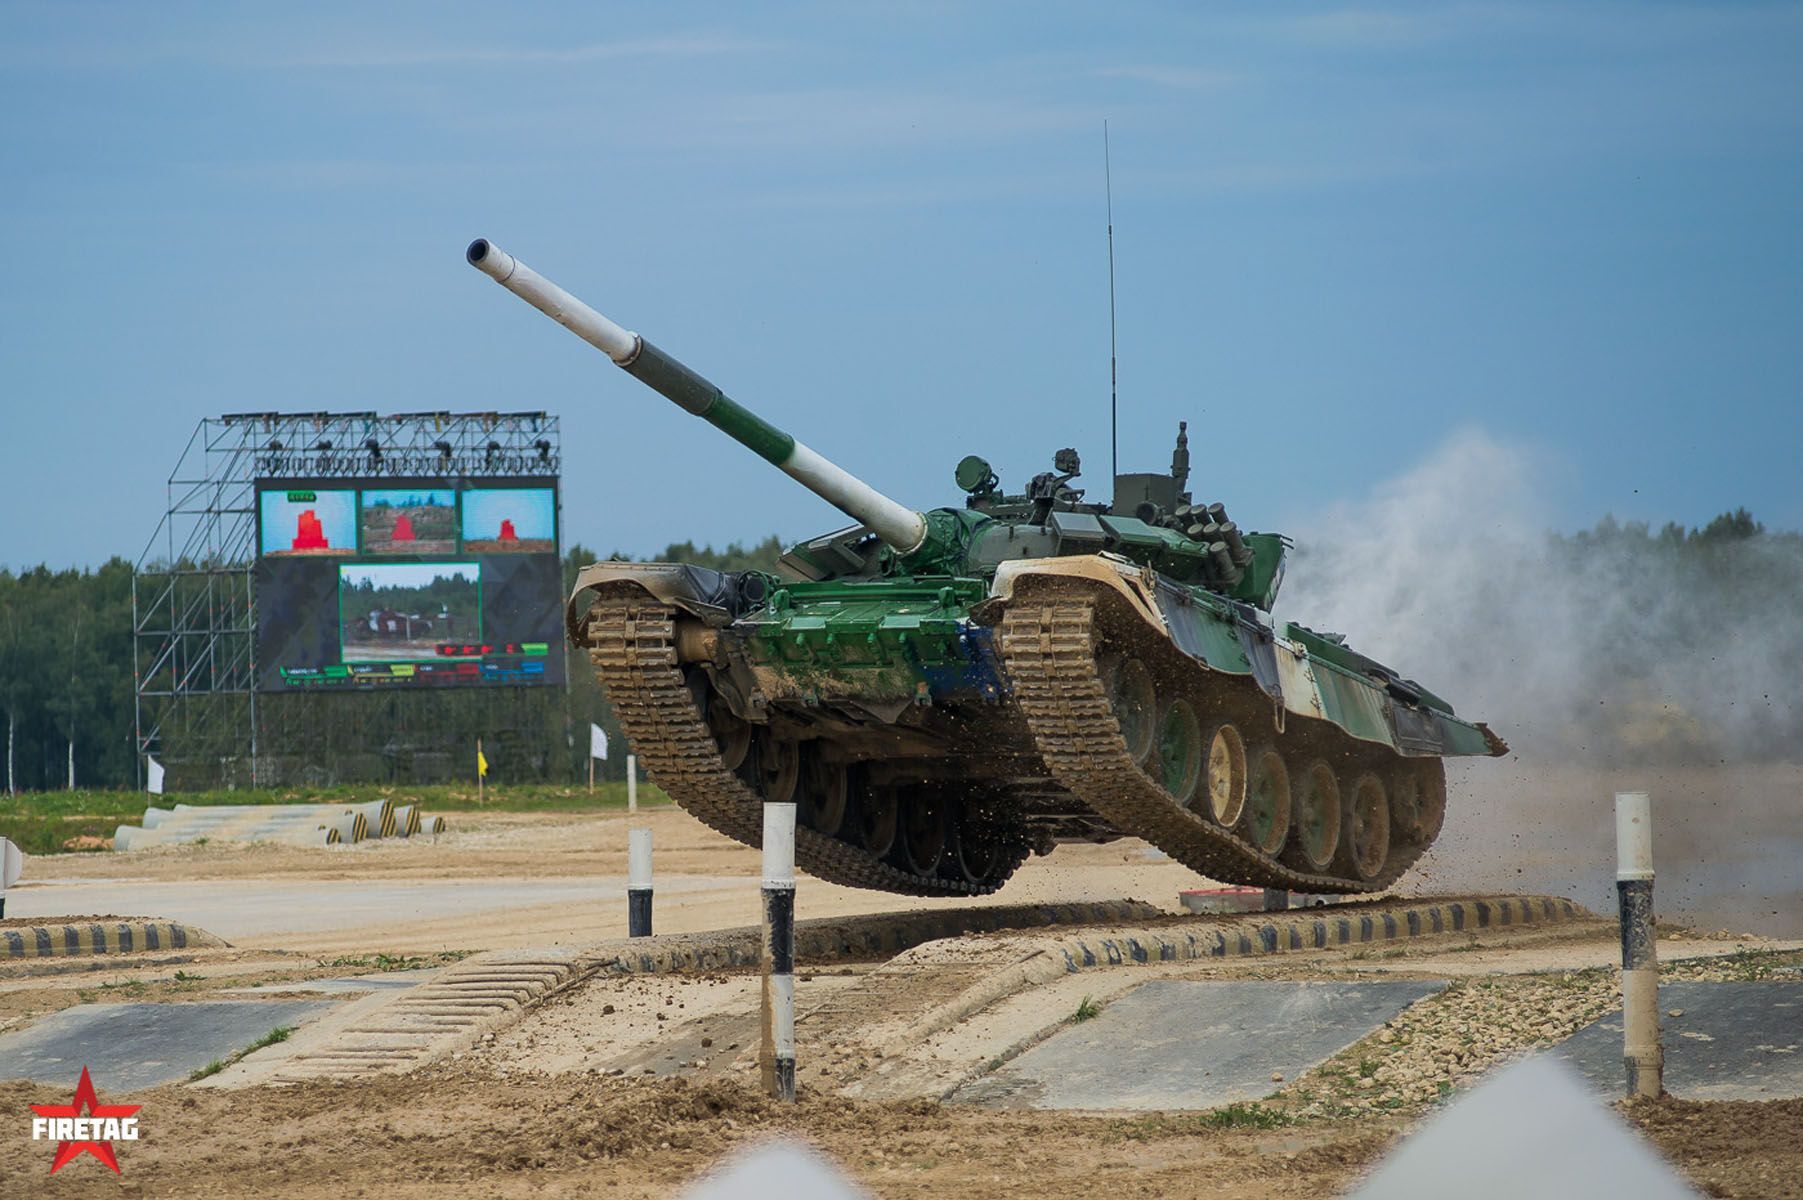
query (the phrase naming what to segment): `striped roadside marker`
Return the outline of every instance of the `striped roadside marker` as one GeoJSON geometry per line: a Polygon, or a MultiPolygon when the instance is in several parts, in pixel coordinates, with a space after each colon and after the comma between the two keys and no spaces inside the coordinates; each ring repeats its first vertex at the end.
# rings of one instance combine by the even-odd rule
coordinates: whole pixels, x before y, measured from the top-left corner
{"type": "Polygon", "coordinates": [[[628,932],[630,937],[648,937],[652,935],[653,888],[652,863],[652,831],[648,828],[629,829],[628,932]]]}
{"type": "Polygon", "coordinates": [[[772,1097],[792,1104],[796,1098],[794,1024],[794,928],[796,804],[790,802],[763,804],[763,882],[763,974],[760,1066],[765,1090],[772,1097]]]}
{"type": "Polygon", "coordinates": [[[1657,998],[1658,968],[1653,894],[1654,874],[1652,855],[1650,798],[1646,792],[1619,792],[1615,794],[1618,858],[1617,883],[1621,942],[1625,1093],[1627,1097],[1657,1097],[1663,1094],[1663,1057],[1657,998]]]}

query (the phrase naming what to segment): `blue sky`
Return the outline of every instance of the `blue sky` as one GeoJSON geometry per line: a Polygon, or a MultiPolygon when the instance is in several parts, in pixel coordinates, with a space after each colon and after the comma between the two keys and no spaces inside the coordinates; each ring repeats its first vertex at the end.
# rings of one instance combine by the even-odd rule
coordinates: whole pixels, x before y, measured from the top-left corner
{"type": "Polygon", "coordinates": [[[137,552],[151,533],[167,473],[201,415],[263,409],[550,409],[564,418],[566,539],[643,554],[671,541],[806,535],[835,525],[831,511],[644,389],[462,263],[465,242],[487,235],[884,490],[920,506],[957,501],[951,467],[975,450],[1017,488],[1066,443],[1082,449],[1096,493],[1106,490],[1108,356],[1100,125],[1113,128],[1123,469],[1163,469],[1177,419],[1190,419],[1199,494],[1225,500],[1244,526],[1273,528],[1362,495],[1474,429],[1535,457],[1556,521],[1586,525],[1602,514],[1696,523],[1739,503],[1775,524],[1803,526],[1797,395],[1803,360],[1803,8],[1769,4],[1078,5],[294,5],[0,4],[0,213],[8,244],[0,290],[0,564],[81,563],[137,552]]]}

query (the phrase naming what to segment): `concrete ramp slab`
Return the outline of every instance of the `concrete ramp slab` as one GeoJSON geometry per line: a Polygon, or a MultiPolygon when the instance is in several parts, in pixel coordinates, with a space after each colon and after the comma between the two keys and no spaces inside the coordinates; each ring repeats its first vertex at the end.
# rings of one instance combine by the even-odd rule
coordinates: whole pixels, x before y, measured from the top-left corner
{"type": "Polygon", "coordinates": [[[1441,990],[1443,981],[1321,982],[1156,980],[1147,983],[1106,1006],[1099,1016],[1063,1029],[998,1070],[958,1090],[953,1099],[997,1107],[1106,1110],[1204,1109],[1265,1097],[1281,1087],[1271,1076],[1291,1079],[1362,1038],[1414,1002],[1441,990]]]}
{"type": "MultiPolygon", "coordinates": [[[[1667,1091],[1680,1098],[1694,1100],[1767,1100],[1803,1097],[1803,981],[1721,982],[1679,981],[1660,985],[1660,1018],[1665,1057],[1664,1082],[1667,1091]]],[[[1617,1011],[1576,1032],[1555,1054],[1577,1068],[1598,1092],[1619,1096],[1624,1084],[1621,1013],[1617,1011]]]]}
{"type": "Polygon", "coordinates": [[[332,1008],[329,1001],[237,1001],[229,1002],[95,1004],[67,1008],[45,1017],[24,1030],[0,1038],[0,1080],[26,1079],[50,1084],[72,1084],[86,1065],[101,1092],[128,1091],[186,1079],[192,1072],[238,1052],[280,1026],[295,1026],[332,1008]]]}

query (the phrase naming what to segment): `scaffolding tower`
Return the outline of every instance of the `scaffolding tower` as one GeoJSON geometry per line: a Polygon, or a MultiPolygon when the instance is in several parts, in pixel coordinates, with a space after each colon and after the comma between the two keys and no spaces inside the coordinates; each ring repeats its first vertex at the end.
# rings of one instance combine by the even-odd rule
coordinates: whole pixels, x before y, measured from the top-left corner
{"type": "Polygon", "coordinates": [[[136,563],[132,592],[136,770],[142,786],[146,755],[211,756],[217,777],[230,784],[270,785],[259,723],[256,644],[257,481],[272,478],[341,478],[352,480],[558,476],[561,456],[559,418],[543,413],[265,413],[232,414],[200,420],[168,481],[166,510],[136,563]]]}

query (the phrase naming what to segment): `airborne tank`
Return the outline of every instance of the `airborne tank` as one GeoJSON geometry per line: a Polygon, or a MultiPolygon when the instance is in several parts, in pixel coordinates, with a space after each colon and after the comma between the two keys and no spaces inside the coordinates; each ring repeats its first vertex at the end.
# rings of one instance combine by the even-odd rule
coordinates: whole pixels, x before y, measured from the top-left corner
{"type": "Polygon", "coordinates": [[[1196,504],[1188,491],[1188,438],[1180,423],[1170,473],[1117,475],[1108,502],[1085,500],[1077,451],[1065,449],[1018,494],[1006,493],[986,461],[970,455],[955,466],[963,504],[918,512],[878,492],[751,411],[646,339],[623,329],[484,239],[468,247],[469,262],[606,354],[626,372],[741,443],[845,513],[854,525],[794,545],[769,572],[723,572],[688,564],[603,562],[581,570],[567,611],[569,637],[588,652],[615,713],[649,775],[684,809],[726,836],[757,846],[764,801],[798,803],[797,865],[825,881],[915,895],[978,895],[997,890],[1027,857],[1065,843],[1139,837],[1212,880],[1311,892],[1362,893],[1386,888],[1434,842],[1445,816],[1444,756],[1505,754],[1503,741],[1426,689],[1325,634],[1271,616],[1290,543],[1279,534],[1241,531],[1219,503],[1196,504]]]}

